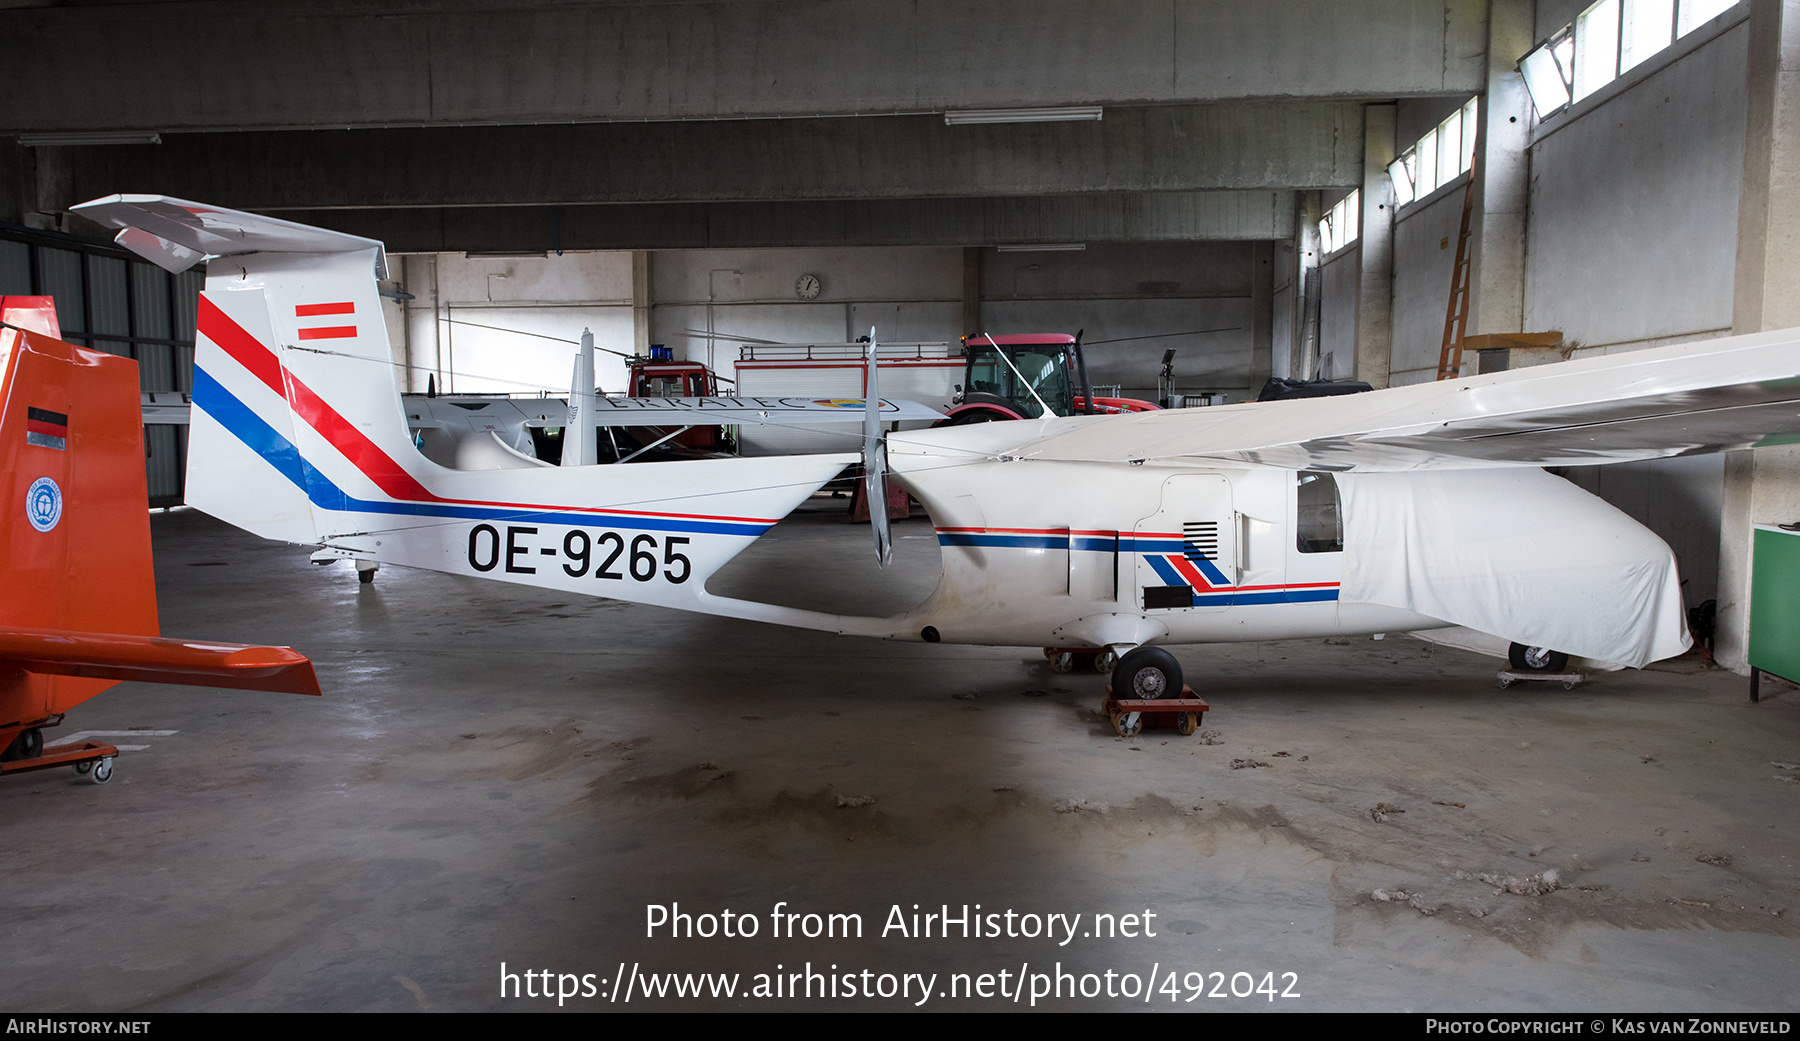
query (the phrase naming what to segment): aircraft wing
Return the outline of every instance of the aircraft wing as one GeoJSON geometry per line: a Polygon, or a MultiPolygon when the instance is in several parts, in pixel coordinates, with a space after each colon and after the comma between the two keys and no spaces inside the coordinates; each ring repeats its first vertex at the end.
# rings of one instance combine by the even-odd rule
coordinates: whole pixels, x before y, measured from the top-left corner
{"type": "MultiPolygon", "coordinates": [[[[862,399],[707,397],[661,398],[596,397],[594,411],[600,427],[709,425],[862,423],[864,403],[862,399]]],[[[914,401],[880,399],[879,415],[882,421],[936,421],[944,414],[914,401]]],[[[568,422],[565,410],[541,410],[527,421],[527,427],[562,426],[568,422]]],[[[520,407],[529,409],[531,403],[520,401],[520,407]]]]}
{"type": "MultiPolygon", "coordinates": [[[[1800,441],[1800,328],[1704,341],[1345,396],[1052,420],[1037,428],[1038,435],[1003,451],[1021,459],[1122,462],[1199,461],[1290,469],[1372,472],[1511,466],[1572,466],[1667,457],[1800,441]]],[[[928,451],[936,444],[949,449],[958,429],[897,435],[928,451]]]]}
{"type": "Polygon", "coordinates": [[[115,241],[176,274],[207,258],[254,252],[336,252],[376,249],[377,278],[386,278],[383,244],[378,241],[268,217],[157,195],[114,195],[75,206],[71,210],[103,226],[121,228],[115,241]]]}
{"type": "Polygon", "coordinates": [[[0,629],[0,664],[10,664],[31,673],[115,680],[133,680],[317,695],[321,693],[310,660],[290,648],[246,645],[142,636],[9,627],[0,629]]]}

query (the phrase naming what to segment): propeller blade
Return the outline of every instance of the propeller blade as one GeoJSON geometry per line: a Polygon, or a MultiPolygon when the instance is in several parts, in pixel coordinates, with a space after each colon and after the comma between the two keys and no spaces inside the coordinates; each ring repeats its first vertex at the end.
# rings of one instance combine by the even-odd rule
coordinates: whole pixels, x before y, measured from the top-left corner
{"type": "Polygon", "coordinates": [[[886,448],[881,429],[876,330],[871,326],[867,355],[864,412],[864,442],[863,457],[865,492],[879,566],[886,568],[892,557],[891,535],[887,510],[887,471],[886,448]]]}

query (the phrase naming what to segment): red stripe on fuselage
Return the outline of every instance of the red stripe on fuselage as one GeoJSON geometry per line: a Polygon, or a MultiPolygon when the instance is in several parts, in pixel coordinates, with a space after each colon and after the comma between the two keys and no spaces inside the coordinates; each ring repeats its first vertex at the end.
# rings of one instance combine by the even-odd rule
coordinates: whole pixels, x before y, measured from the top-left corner
{"type": "Polygon", "coordinates": [[[1164,558],[1169,561],[1179,574],[1188,579],[1190,584],[1198,591],[1211,591],[1215,588],[1193,564],[1183,556],[1175,555],[1168,555],[1164,558]]]}
{"type": "Polygon", "coordinates": [[[356,337],[356,326],[337,326],[330,327],[302,328],[298,330],[298,339],[305,340],[348,338],[356,337]]]}
{"type": "Polygon", "coordinates": [[[609,515],[773,524],[780,518],[755,518],[551,505],[448,499],[434,495],[384,451],[309,388],[281,366],[275,355],[202,294],[198,317],[198,331],[225,350],[227,354],[283,398],[296,413],[386,494],[398,500],[609,515]]]}
{"type": "Polygon", "coordinates": [[[355,309],[353,302],[339,302],[335,303],[308,304],[296,306],[295,313],[297,317],[304,317],[339,314],[353,314],[355,309]]]}

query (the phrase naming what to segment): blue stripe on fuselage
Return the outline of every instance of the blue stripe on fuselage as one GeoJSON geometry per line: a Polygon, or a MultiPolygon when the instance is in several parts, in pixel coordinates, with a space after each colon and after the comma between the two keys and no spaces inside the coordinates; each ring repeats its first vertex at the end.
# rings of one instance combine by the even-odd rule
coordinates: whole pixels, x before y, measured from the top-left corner
{"type": "Polygon", "coordinates": [[[313,504],[332,511],[512,521],[532,521],[585,527],[732,535],[756,537],[774,525],[751,522],[716,521],[555,511],[534,507],[501,508],[437,503],[393,502],[357,499],[349,495],[299,455],[299,449],[198,366],[194,371],[193,402],[296,486],[305,491],[313,504]]]}

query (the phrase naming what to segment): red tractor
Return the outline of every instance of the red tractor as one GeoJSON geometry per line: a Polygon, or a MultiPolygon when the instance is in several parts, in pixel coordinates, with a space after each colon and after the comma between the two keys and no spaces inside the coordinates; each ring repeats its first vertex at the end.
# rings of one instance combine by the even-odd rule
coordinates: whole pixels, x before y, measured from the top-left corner
{"type": "Polygon", "coordinates": [[[1020,334],[1016,335],[963,337],[965,372],[944,425],[1041,417],[1046,404],[1055,415],[1102,414],[1156,410],[1158,405],[1134,398],[1094,398],[1078,334],[1020,334]]]}

